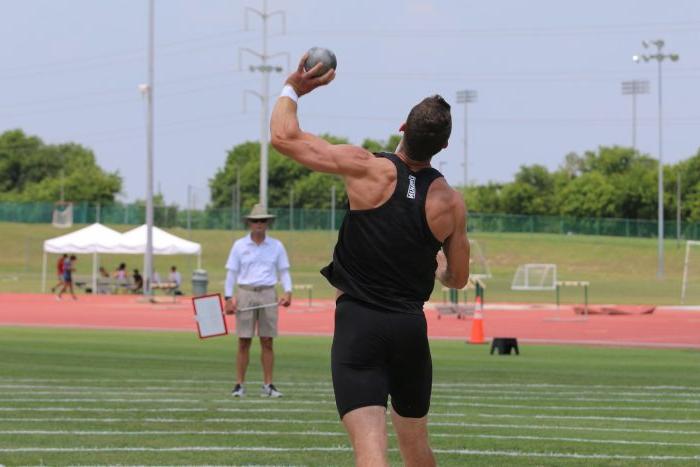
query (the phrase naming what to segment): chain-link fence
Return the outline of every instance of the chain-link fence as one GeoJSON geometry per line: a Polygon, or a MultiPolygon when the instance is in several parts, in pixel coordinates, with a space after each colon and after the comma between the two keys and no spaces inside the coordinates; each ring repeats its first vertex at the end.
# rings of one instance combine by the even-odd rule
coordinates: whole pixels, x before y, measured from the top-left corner
{"type": "MultiPolygon", "coordinates": [[[[469,232],[503,232],[602,235],[628,237],[654,237],[658,234],[656,220],[636,219],[582,218],[501,214],[469,213],[469,232]]],[[[174,206],[154,207],[154,224],[164,228],[175,227],[198,229],[244,229],[244,219],[232,208],[196,210],[184,210],[174,206]]],[[[145,223],[145,207],[137,204],[118,204],[102,205],[84,202],[73,204],[73,223],[88,224],[95,222],[107,224],[140,225],[145,223]]],[[[337,229],[341,224],[344,214],[344,210],[288,208],[290,207],[269,209],[276,217],[274,228],[282,230],[324,230],[337,229]]],[[[2,202],[0,206],[0,222],[51,223],[54,205],[50,203],[24,203],[2,202]]],[[[700,223],[683,223],[680,228],[680,237],[685,239],[700,240],[700,223]]],[[[676,221],[666,221],[664,227],[667,238],[677,237],[678,227],[676,221]]]]}

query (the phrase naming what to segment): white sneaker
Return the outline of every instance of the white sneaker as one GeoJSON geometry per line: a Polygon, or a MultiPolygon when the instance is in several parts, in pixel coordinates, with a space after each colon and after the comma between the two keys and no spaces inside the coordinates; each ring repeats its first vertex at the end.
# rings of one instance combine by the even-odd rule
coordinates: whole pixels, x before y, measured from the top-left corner
{"type": "Polygon", "coordinates": [[[240,384],[236,384],[236,385],[233,390],[232,389],[231,395],[235,397],[244,397],[246,392],[244,386],[240,384]]]}
{"type": "Polygon", "coordinates": [[[262,386],[261,398],[262,397],[278,398],[283,396],[283,394],[279,391],[277,389],[273,384],[267,384],[262,386]]]}

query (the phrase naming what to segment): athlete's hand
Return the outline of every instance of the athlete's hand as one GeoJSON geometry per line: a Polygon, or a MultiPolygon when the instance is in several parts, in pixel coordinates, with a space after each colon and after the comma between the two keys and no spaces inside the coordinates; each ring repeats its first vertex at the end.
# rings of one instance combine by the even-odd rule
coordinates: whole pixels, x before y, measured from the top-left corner
{"type": "Polygon", "coordinates": [[[229,315],[235,314],[237,308],[237,304],[236,303],[235,298],[231,298],[225,301],[225,312],[228,316],[229,315]]]}
{"type": "Polygon", "coordinates": [[[435,273],[436,277],[441,278],[446,271],[447,267],[447,259],[444,252],[441,250],[439,250],[436,256],[437,267],[435,273]]]}
{"type": "Polygon", "coordinates": [[[287,78],[286,83],[292,86],[299,97],[312,91],[318,87],[329,84],[335,78],[335,69],[330,69],[324,74],[320,76],[316,75],[323,65],[319,62],[312,68],[308,71],[304,70],[304,64],[308,56],[308,52],[302,56],[297,69],[287,78]]]}
{"type": "Polygon", "coordinates": [[[286,307],[290,306],[291,302],[291,292],[285,292],[283,296],[278,300],[279,305],[286,307]]]}

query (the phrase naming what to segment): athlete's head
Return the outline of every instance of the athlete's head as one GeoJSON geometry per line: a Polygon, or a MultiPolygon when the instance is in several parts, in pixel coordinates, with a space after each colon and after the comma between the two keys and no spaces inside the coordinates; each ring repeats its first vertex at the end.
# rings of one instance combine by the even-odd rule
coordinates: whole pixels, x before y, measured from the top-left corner
{"type": "Polygon", "coordinates": [[[400,127],[404,134],[402,142],[403,148],[409,158],[416,161],[426,161],[443,149],[447,147],[451,129],[451,119],[450,106],[439,94],[424,99],[412,108],[405,123],[400,127]]]}

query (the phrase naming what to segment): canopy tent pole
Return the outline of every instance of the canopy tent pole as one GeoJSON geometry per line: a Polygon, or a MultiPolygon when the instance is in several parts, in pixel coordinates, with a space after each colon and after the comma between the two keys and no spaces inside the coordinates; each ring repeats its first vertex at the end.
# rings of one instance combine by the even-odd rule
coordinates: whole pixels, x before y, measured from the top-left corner
{"type": "Polygon", "coordinates": [[[45,250],[43,253],[42,278],[42,284],[41,289],[42,293],[46,293],[46,283],[47,263],[47,254],[45,250]]]}
{"type": "Polygon", "coordinates": [[[93,257],[92,278],[92,293],[95,294],[97,293],[97,253],[93,251],[93,257]]]}

